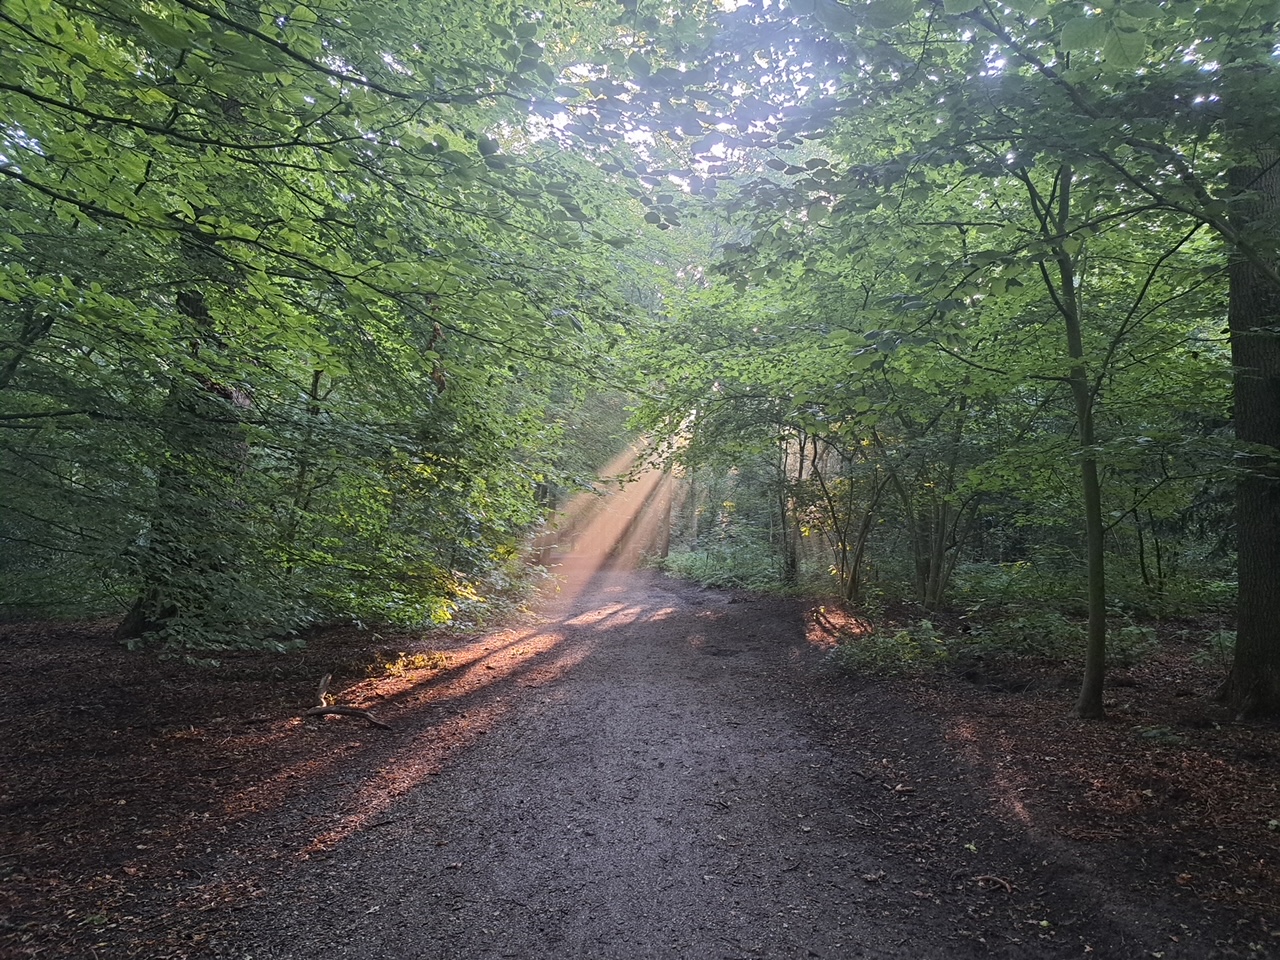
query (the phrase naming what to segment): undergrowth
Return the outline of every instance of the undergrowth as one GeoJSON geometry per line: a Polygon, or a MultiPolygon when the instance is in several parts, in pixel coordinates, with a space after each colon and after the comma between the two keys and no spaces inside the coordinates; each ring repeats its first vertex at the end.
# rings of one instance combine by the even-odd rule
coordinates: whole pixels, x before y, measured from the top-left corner
{"type": "Polygon", "coordinates": [[[1225,673],[1231,666],[1233,660],[1236,640],[1236,632],[1232,630],[1221,629],[1210,632],[1204,639],[1202,646],[1192,657],[1199,664],[1216,668],[1225,673]]]}
{"type": "MultiPolygon", "coordinates": [[[[967,606],[977,603],[993,605],[1034,605],[1053,609],[1071,616],[1084,616],[1086,609],[1084,571],[1063,568],[1055,564],[1039,565],[1028,562],[998,564],[974,563],[959,565],[953,577],[951,594],[957,604],[967,606]]],[[[1234,607],[1238,585],[1234,580],[1192,576],[1171,576],[1150,584],[1122,569],[1108,575],[1108,601],[1113,609],[1138,618],[1185,616],[1226,611],[1234,607]]]]}
{"type": "Polygon", "coordinates": [[[427,651],[413,654],[398,652],[394,659],[384,655],[379,657],[379,662],[367,670],[370,676],[387,675],[385,676],[403,677],[411,671],[431,669],[445,669],[449,664],[449,655],[438,651],[427,651]]]}
{"type": "MultiPolygon", "coordinates": [[[[960,565],[952,581],[951,606],[935,617],[907,619],[841,638],[830,659],[839,668],[859,673],[921,673],[955,661],[974,657],[1055,661],[1075,667],[1083,663],[1086,637],[1084,582],[1079,573],[1025,562],[1000,564],[982,563],[960,565]]],[[[1157,586],[1118,573],[1110,582],[1107,643],[1109,668],[1130,668],[1158,650],[1157,630],[1149,621],[1174,616],[1218,614],[1233,604],[1236,587],[1234,581],[1169,577],[1157,586]]],[[[779,558],[766,544],[723,542],[675,552],[657,564],[665,572],[712,587],[819,596],[830,589],[830,579],[810,572],[791,588],[781,585],[779,558]]],[[[880,580],[865,587],[870,600],[860,608],[865,620],[880,623],[886,601],[909,595],[902,584],[880,580]]],[[[1202,663],[1229,664],[1235,634],[1221,629],[1209,635],[1197,657],[1202,663]]]]}
{"type": "Polygon", "coordinates": [[[714,588],[729,589],[744,589],[765,593],[806,593],[804,584],[789,586],[783,585],[779,557],[765,545],[735,545],[716,544],[700,548],[673,550],[669,556],[656,562],[658,568],[669,574],[714,588]]]}
{"type": "MultiPolygon", "coordinates": [[[[1083,663],[1086,633],[1084,623],[1052,610],[1034,608],[1000,612],[979,622],[969,615],[962,619],[962,631],[947,636],[926,618],[902,627],[882,626],[867,633],[843,637],[831,655],[835,665],[853,672],[916,673],[946,664],[950,660],[962,660],[977,657],[1051,660],[1076,665],[1083,663]]],[[[1117,613],[1108,629],[1107,651],[1108,667],[1121,668],[1135,665],[1151,655],[1158,647],[1156,629],[1117,613]]]]}
{"type": "Polygon", "coordinates": [[[829,654],[831,662],[840,669],[855,673],[874,673],[903,674],[920,673],[944,663],[950,656],[949,644],[946,639],[930,620],[922,620],[902,629],[875,629],[869,633],[844,638],[829,654]]]}

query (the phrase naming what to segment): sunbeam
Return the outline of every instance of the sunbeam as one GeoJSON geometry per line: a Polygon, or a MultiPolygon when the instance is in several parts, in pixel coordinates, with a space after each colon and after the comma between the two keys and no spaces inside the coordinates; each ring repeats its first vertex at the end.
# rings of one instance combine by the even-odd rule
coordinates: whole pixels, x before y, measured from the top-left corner
{"type": "Polygon", "coordinates": [[[662,552],[669,526],[672,483],[670,472],[642,466],[643,449],[634,446],[619,455],[601,471],[606,492],[583,492],[574,497],[562,512],[558,525],[559,543],[552,553],[557,570],[563,577],[562,591],[567,599],[575,597],[592,577],[605,568],[632,569],[642,564],[645,558],[662,552]]]}

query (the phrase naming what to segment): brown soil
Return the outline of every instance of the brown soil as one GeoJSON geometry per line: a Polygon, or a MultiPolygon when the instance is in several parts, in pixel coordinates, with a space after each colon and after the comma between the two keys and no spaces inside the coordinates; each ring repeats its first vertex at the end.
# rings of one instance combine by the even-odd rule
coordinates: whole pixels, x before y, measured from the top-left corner
{"type": "Polygon", "coordinates": [[[109,623],[0,627],[0,957],[417,958],[637,958],[1278,957],[1273,919],[1280,916],[1280,824],[1280,735],[1274,727],[1230,725],[1208,701],[1211,677],[1175,647],[1116,678],[1109,721],[1089,725],[1066,719],[1074,691],[1050,666],[1030,673],[872,681],[834,674],[823,657],[834,624],[802,604],[710,591],[642,572],[602,572],[520,625],[472,638],[327,631],[295,656],[244,655],[205,671],[127,653],[108,641],[109,623]],[[304,717],[322,673],[335,672],[330,692],[393,726],[389,733],[353,716],[304,717]]]}

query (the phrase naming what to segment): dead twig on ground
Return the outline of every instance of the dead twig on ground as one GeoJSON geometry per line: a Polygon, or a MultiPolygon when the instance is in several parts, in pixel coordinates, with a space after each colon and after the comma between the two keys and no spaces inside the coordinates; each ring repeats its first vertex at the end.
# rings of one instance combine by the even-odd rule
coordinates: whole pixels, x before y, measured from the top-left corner
{"type": "Polygon", "coordinates": [[[1014,890],[1013,886],[1009,881],[994,875],[980,875],[972,878],[974,882],[981,885],[985,882],[1002,886],[1007,894],[1012,894],[1014,890]]]}
{"type": "Polygon", "coordinates": [[[375,718],[369,711],[359,708],[343,705],[329,705],[327,691],[332,675],[327,673],[321,680],[318,690],[318,704],[306,710],[306,716],[334,715],[353,716],[363,718],[373,725],[382,729],[391,730],[391,726],[375,718]]]}

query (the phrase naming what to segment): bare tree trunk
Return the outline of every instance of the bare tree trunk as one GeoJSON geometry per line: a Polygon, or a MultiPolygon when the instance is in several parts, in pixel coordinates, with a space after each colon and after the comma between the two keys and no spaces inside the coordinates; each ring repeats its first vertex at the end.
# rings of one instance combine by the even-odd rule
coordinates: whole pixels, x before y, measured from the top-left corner
{"type": "Polygon", "coordinates": [[[793,485],[797,486],[804,480],[805,458],[804,451],[807,440],[802,432],[799,438],[795,478],[791,478],[791,467],[790,446],[793,441],[785,435],[779,440],[778,493],[778,503],[783,549],[783,563],[782,582],[790,587],[798,582],[799,565],[798,523],[794,515],[794,499],[789,495],[793,485]]]}
{"type": "Polygon", "coordinates": [[[877,474],[873,482],[872,495],[864,510],[856,536],[852,558],[850,564],[850,575],[845,592],[845,599],[851,603],[859,603],[861,599],[863,579],[862,572],[867,547],[873,527],[880,497],[888,483],[887,479],[883,479],[877,474]]]}
{"type": "MultiPolygon", "coordinates": [[[[1235,376],[1234,416],[1237,439],[1272,448],[1272,454],[1249,457],[1237,489],[1237,537],[1239,584],[1237,637],[1233,667],[1220,695],[1240,717],[1280,714],[1280,505],[1280,478],[1274,452],[1280,445],[1280,290],[1257,265],[1236,253],[1230,265],[1229,320],[1235,376]]],[[[1252,192],[1255,201],[1240,219],[1250,222],[1273,221],[1280,209],[1280,152],[1272,149],[1260,151],[1256,165],[1235,168],[1230,183],[1237,192],[1252,192]]]]}
{"type": "Polygon", "coordinates": [[[1104,558],[1104,527],[1101,505],[1101,491],[1096,460],[1092,397],[1084,357],[1082,325],[1074,259],[1060,241],[1068,236],[1073,172],[1069,164],[1060,167],[1056,220],[1058,281],[1057,302],[1065,324],[1069,355],[1073,361],[1068,380],[1075,405],[1081,452],[1080,464],[1085,526],[1088,624],[1084,675],[1075,713],[1082,719],[1101,719],[1104,715],[1103,695],[1106,661],[1106,592],[1104,558]]]}
{"type": "Polygon", "coordinates": [[[662,493],[662,507],[661,528],[659,536],[658,552],[661,559],[668,559],[670,551],[671,530],[675,480],[669,465],[665,470],[661,481],[662,493]]]}
{"type": "Polygon", "coordinates": [[[1145,543],[1141,515],[1136,507],[1132,512],[1137,541],[1137,548],[1140,571],[1144,584],[1149,588],[1153,585],[1146,560],[1145,543]]]}
{"type": "Polygon", "coordinates": [[[1162,595],[1164,590],[1166,575],[1163,559],[1163,552],[1159,533],[1153,512],[1149,509],[1147,512],[1152,542],[1154,556],[1155,576],[1156,581],[1155,585],[1157,594],[1162,595]]]}
{"type": "MultiPolygon", "coordinates": [[[[156,504],[148,528],[146,545],[136,551],[142,590],[112,637],[127,642],[159,634],[179,619],[199,619],[208,612],[220,590],[225,597],[230,583],[239,573],[236,558],[241,546],[236,524],[237,504],[236,489],[242,479],[248,448],[240,413],[251,401],[236,388],[206,378],[179,376],[172,381],[165,404],[162,428],[164,456],[156,471],[156,504]]],[[[210,317],[202,292],[189,289],[178,294],[178,311],[193,323],[192,353],[198,351],[210,317]]]]}
{"type": "Polygon", "coordinates": [[[292,574],[295,566],[297,541],[304,519],[310,511],[315,488],[312,482],[314,423],[321,413],[321,402],[328,394],[322,394],[320,389],[324,371],[317,369],[313,371],[306,406],[307,421],[303,431],[291,494],[292,505],[283,532],[286,574],[292,574]]]}

